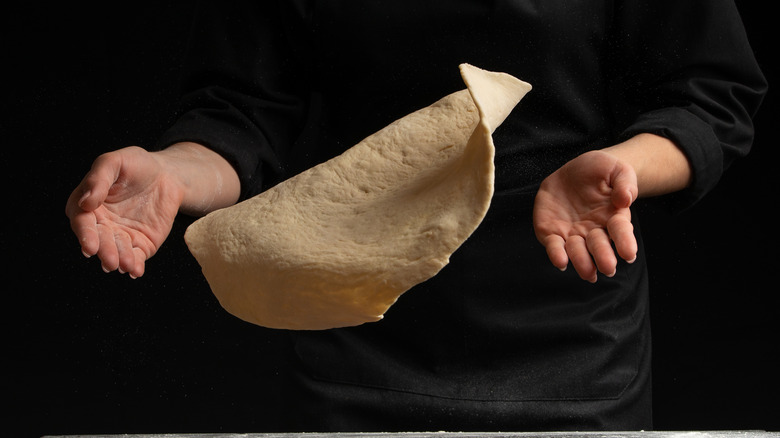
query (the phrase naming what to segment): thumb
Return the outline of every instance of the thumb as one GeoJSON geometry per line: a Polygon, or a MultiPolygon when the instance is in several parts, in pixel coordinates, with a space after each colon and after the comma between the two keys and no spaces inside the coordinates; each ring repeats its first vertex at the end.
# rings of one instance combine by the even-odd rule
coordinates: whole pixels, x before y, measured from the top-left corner
{"type": "Polygon", "coordinates": [[[93,211],[103,204],[107,197],[111,186],[117,181],[121,166],[121,159],[116,154],[108,153],[98,157],[93,163],[91,170],[87,173],[79,187],[81,194],[76,204],[84,211],[93,211]]]}
{"type": "Polygon", "coordinates": [[[618,208],[627,208],[631,206],[634,201],[638,198],[638,189],[636,172],[631,166],[623,162],[619,161],[613,172],[612,179],[612,190],[611,199],[614,206],[618,208]]]}

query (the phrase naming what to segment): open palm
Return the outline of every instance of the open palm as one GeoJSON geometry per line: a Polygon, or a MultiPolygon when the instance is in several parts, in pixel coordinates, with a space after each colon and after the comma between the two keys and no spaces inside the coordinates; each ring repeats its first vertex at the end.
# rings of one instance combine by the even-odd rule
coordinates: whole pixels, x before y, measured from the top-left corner
{"type": "Polygon", "coordinates": [[[102,155],[95,161],[91,170],[71,195],[66,205],[66,213],[70,219],[72,229],[78,238],[85,256],[98,255],[105,271],[121,270],[135,277],[143,275],[146,260],[153,256],[168,236],[181,202],[181,191],[162,168],[161,164],[148,152],[140,148],[130,147],[102,155]]]}
{"type": "Polygon", "coordinates": [[[536,196],[534,208],[534,227],[537,238],[544,246],[553,265],[563,270],[571,263],[579,275],[587,281],[596,282],[598,270],[608,276],[614,275],[617,264],[616,250],[619,256],[630,262],[636,258],[637,246],[631,222],[630,206],[637,196],[636,174],[631,166],[604,152],[592,151],[573,159],[544,180],[536,196]]]}

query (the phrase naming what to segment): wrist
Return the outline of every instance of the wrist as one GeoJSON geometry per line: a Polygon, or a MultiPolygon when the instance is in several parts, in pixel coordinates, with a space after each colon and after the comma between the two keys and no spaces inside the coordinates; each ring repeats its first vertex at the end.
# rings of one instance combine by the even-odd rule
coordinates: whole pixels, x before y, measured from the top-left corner
{"type": "Polygon", "coordinates": [[[692,174],[690,163],[681,149],[669,139],[649,133],[642,133],[619,144],[603,149],[607,153],[630,165],[636,173],[639,196],[644,197],[657,196],[681,190],[690,185],[692,174]]]}
{"type": "Polygon", "coordinates": [[[199,216],[214,210],[234,204],[238,199],[240,192],[240,183],[234,169],[221,155],[202,145],[190,142],[184,142],[175,144],[155,153],[164,170],[164,174],[170,176],[172,185],[181,191],[181,203],[179,209],[182,213],[199,216]]]}

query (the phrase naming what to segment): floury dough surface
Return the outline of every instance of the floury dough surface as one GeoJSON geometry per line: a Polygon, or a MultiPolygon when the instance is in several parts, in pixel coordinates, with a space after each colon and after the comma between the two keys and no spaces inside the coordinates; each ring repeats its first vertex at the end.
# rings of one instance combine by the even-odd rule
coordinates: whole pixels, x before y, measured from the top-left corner
{"type": "Polygon", "coordinates": [[[437,274],[448,262],[451,255],[476,229],[488,210],[493,192],[494,171],[492,134],[532,86],[509,75],[486,71],[463,63],[459,70],[467,87],[394,122],[333,159],[311,168],[246,201],[211,213],[193,223],[184,234],[187,245],[199,263],[212,291],[226,311],[248,322],[271,328],[314,330],[357,325],[378,320],[405,291],[437,274]]]}

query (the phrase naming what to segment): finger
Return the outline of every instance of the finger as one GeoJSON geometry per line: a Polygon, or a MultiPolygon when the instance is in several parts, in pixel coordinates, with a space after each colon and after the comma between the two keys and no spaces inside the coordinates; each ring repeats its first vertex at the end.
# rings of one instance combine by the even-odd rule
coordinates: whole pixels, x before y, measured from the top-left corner
{"type": "Polygon", "coordinates": [[[617,216],[610,219],[607,224],[607,230],[615,245],[615,248],[619,256],[628,262],[633,263],[636,259],[638,250],[638,246],[636,238],[634,234],[634,227],[629,218],[621,216],[617,216]]]}
{"type": "Polygon", "coordinates": [[[66,216],[70,219],[70,225],[80,244],[82,252],[86,257],[90,257],[94,255],[98,252],[100,239],[99,234],[96,228],[96,217],[92,209],[85,211],[81,206],[84,202],[92,193],[90,188],[92,183],[86,177],[70,195],[66,203],[65,212],[66,216]]]}
{"type": "Polygon", "coordinates": [[[117,269],[122,273],[129,272],[135,269],[136,265],[136,258],[134,249],[130,237],[124,232],[114,232],[114,241],[117,249],[118,259],[118,264],[117,269]]]}
{"type": "Polygon", "coordinates": [[[595,228],[588,233],[586,240],[587,247],[593,259],[598,270],[610,278],[615,275],[617,264],[617,260],[608,235],[605,229],[599,228],[595,228]]]}
{"type": "Polygon", "coordinates": [[[94,214],[90,212],[83,212],[73,214],[70,222],[71,228],[78,240],[83,254],[87,257],[91,257],[97,253],[99,249],[99,236],[96,225],[96,219],[94,214]]]}
{"type": "Polygon", "coordinates": [[[567,268],[569,261],[565,247],[565,241],[560,235],[549,235],[543,242],[549,259],[554,266],[563,272],[567,268]]]}
{"type": "Polygon", "coordinates": [[[103,270],[106,272],[111,272],[117,270],[119,266],[119,253],[113,231],[108,227],[98,224],[97,229],[99,236],[100,245],[97,254],[101,261],[103,270]]]}
{"type": "Polygon", "coordinates": [[[574,268],[581,278],[592,283],[595,283],[597,279],[597,271],[587,247],[585,239],[581,236],[575,235],[568,238],[565,245],[568,256],[574,268]]]}
{"type": "Polygon", "coordinates": [[[134,260],[134,265],[132,269],[127,272],[131,278],[138,278],[144,275],[145,269],[145,262],[147,258],[146,253],[141,249],[137,247],[133,248],[134,260]]]}

